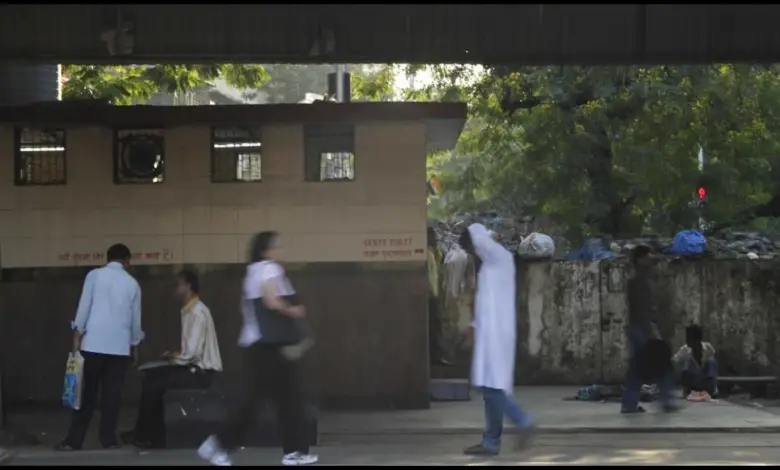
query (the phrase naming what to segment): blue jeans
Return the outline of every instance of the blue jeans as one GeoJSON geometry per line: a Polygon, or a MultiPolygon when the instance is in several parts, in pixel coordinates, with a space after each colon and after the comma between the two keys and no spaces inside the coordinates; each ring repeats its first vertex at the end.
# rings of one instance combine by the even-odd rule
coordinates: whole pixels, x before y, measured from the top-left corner
{"type": "Polygon", "coordinates": [[[703,367],[699,366],[699,365],[691,356],[684,366],[683,371],[687,372],[694,375],[700,375],[706,378],[717,378],[718,374],[718,368],[716,359],[711,359],[706,362],[703,367]]]}
{"type": "MultiPolygon", "coordinates": [[[[629,333],[629,348],[630,358],[624,382],[624,388],[621,401],[621,409],[627,411],[632,411],[638,408],[641,394],[642,380],[639,373],[636,358],[637,353],[645,343],[646,339],[640,330],[636,329],[632,329],[629,333]]],[[[674,385],[674,375],[671,370],[658,382],[659,396],[659,400],[663,407],[671,404],[671,390],[674,385]]]]}
{"type": "Polygon", "coordinates": [[[482,446],[489,449],[499,450],[500,448],[504,416],[508,417],[515,425],[521,428],[527,428],[533,426],[533,421],[527,414],[523,412],[512,396],[507,394],[504,390],[482,387],[482,391],[485,408],[486,426],[483,435],[482,446]]]}
{"type": "Polygon", "coordinates": [[[692,358],[689,358],[683,369],[682,373],[681,382],[683,386],[683,390],[686,395],[692,391],[705,391],[713,396],[717,393],[717,385],[718,367],[715,359],[711,359],[701,366],[692,358]]]}

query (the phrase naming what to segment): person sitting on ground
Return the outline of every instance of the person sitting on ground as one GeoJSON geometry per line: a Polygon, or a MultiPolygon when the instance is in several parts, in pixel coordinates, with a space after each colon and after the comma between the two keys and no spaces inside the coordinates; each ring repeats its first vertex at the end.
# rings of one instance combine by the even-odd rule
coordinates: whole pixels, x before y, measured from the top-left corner
{"type": "Polygon", "coordinates": [[[169,364],[147,369],[143,382],[135,429],[123,435],[123,439],[141,448],[160,448],[165,446],[164,404],[164,394],[168,389],[179,388],[189,388],[206,389],[210,386],[216,373],[222,370],[222,362],[214,323],[209,309],[199,298],[199,279],[195,272],[187,270],[179,272],[176,293],[183,305],[181,312],[181,346],[179,351],[162,355],[169,364]]]}
{"type": "Polygon", "coordinates": [[[709,343],[703,341],[703,332],[700,326],[695,324],[686,327],[686,342],[673,357],[673,362],[677,364],[683,364],[682,377],[683,393],[686,398],[692,392],[698,393],[705,392],[711,397],[715,397],[717,393],[717,381],[718,371],[714,347],[709,343]]]}

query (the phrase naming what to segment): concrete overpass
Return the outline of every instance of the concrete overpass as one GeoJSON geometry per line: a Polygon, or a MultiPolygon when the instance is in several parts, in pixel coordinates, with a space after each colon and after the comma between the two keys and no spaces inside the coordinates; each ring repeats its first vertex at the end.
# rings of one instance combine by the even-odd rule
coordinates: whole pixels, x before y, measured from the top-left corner
{"type": "Polygon", "coordinates": [[[364,63],[396,62],[437,63],[609,64],[636,63],[686,63],[732,61],[772,62],[780,60],[780,5],[698,4],[526,5],[217,5],[125,4],[103,5],[74,5],[4,4],[0,6],[0,61],[83,63],[217,62],[364,63]],[[124,53],[110,54],[105,39],[118,29],[128,31],[133,39],[124,53]]]}

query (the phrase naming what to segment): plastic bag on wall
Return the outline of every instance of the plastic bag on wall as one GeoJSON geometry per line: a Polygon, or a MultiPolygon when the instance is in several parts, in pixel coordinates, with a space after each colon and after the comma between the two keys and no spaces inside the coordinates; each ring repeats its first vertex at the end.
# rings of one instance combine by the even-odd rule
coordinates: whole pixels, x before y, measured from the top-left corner
{"type": "Polygon", "coordinates": [[[707,241],[705,236],[700,232],[696,230],[684,230],[677,233],[674,238],[670,253],[680,255],[696,255],[703,254],[707,249],[707,241]]]}
{"type": "Polygon", "coordinates": [[[555,243],[549,235],[533,232],[523,239],[518,249],[518,253],[522,258],[531,259],[539,259],[552,258],[555,253],[555,243]]]}

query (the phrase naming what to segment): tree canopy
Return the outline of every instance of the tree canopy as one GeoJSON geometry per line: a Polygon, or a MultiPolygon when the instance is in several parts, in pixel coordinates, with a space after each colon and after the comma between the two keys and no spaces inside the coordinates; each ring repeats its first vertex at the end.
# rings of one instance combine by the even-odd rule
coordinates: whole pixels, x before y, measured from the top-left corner
{"type": "Polygon", "coordinates": [[[546,67],[498,68],[477,70],[473,67],[442,65],[410,68],[410,74],[423,69],[432,79],[425,88],[406,93],[414,98],[466,101],[471,117],[455,151],[432,157],[430,164],[448,190],[448,210],[489,210],[547,216],[562,226],[573,239],[592,234],[607,234],[617,237],[653,233],[669,233],[696,225],[699,213],[693,203],[700,184],[707,188],[707,202],[701,213],[709,222],[726,222],[754,206],[770,201],[774,195],[780,145],[778,122],[780,115],[780,71],[773,66],[729,65],[634,67],[546,67]],[[705,155],[705,167],[700,171],[698,161],[700,147],[705,155]]]}
{"type": "Polygon", "coordinates": [[[211,85],[215,79],[222,78],[229,84],[239,89],[251,89],[260,87],[270,77],[262,65],[226,64],[196,65],[181,65],[163,64],[156,65],[107,66],[85,65],[67,65],[62,67],[65,80],[62,93],[64,100],[81,99],[101,99],[117,105],[127,105],[146,102],[155,92],[166,91],[170,93],[177,93],[191,90],[195,88],[211,85]]]}

